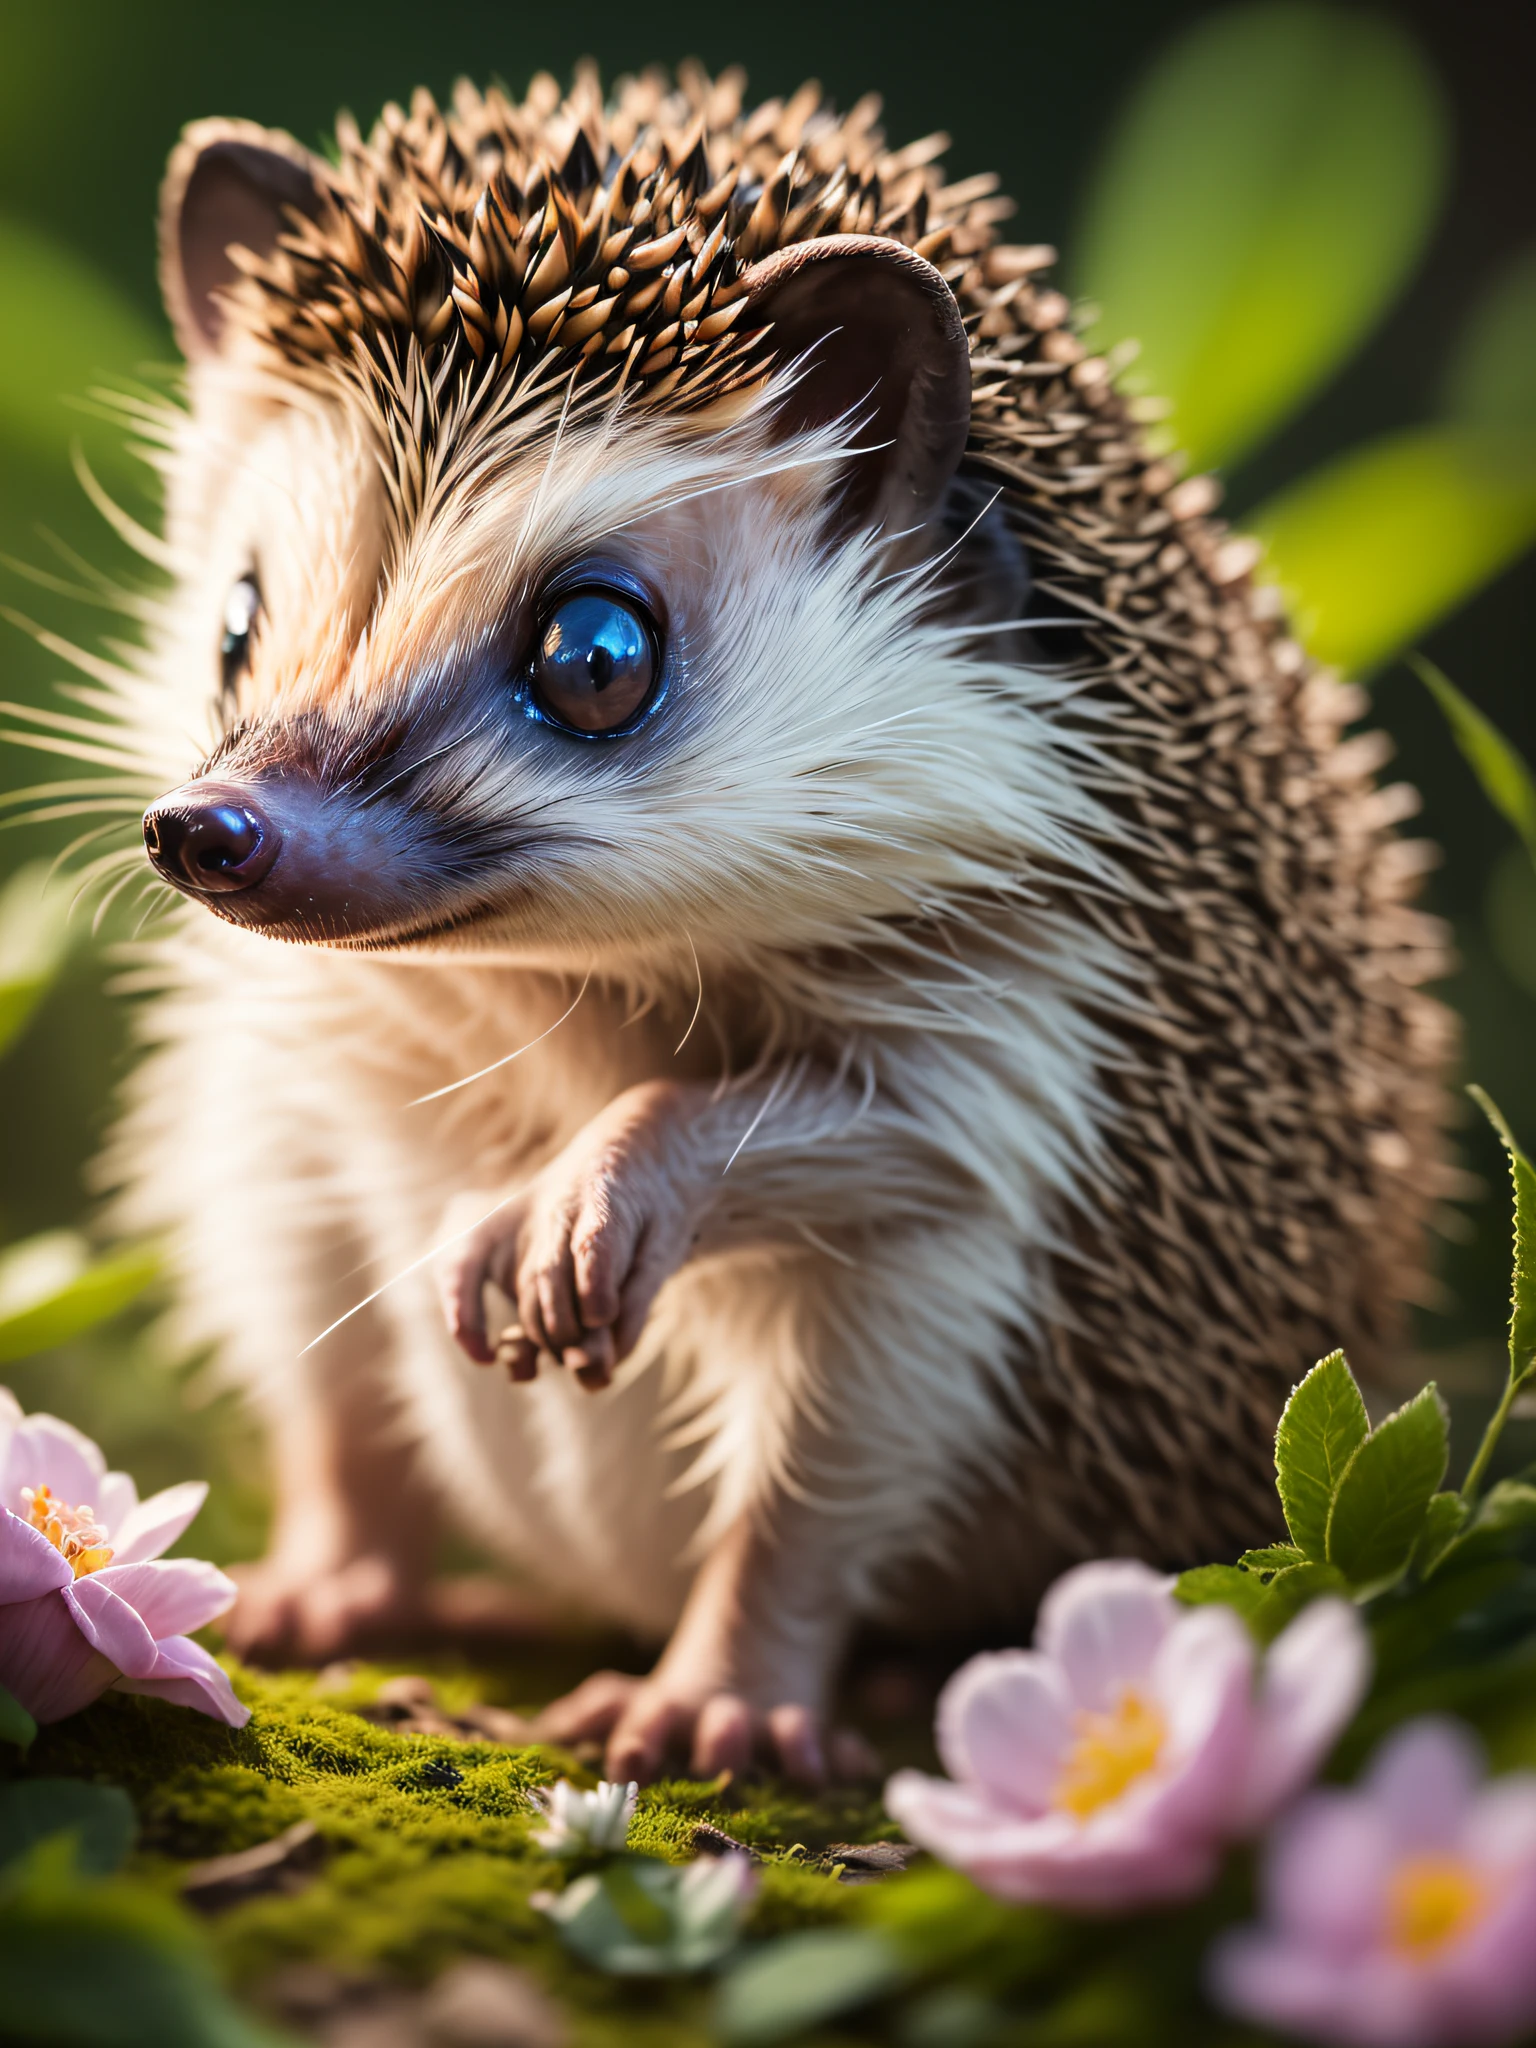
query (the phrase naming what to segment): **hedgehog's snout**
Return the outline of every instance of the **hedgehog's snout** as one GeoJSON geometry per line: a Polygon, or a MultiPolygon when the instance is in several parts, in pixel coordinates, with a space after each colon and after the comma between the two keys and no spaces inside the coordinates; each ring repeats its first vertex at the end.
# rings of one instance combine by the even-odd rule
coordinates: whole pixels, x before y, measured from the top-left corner
{"type": "Polygon", "coordinates": [[[164,879],[182,891],[196,895],[229,894],[251,888],[265,878],[277,856],[280,840],[274,825],[247,791],[209,782],[193,782],[169,793],[150,806],[142,818],[145,846],[152,864],[164,879]]]}

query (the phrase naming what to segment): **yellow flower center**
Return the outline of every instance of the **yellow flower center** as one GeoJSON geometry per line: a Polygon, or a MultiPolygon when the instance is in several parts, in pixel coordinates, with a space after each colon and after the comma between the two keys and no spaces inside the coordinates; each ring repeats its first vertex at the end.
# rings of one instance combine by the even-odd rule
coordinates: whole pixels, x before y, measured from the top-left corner
{"type": "Polygon", "coordinates": [[[44,1535],[70,1565],[76,1578],[95,1572],[111,1562],[114,1552],[106,1543],[107,1531],[96,1522],[93,1506],[87,1505],[73,1507],[57,1499],[45,1483],[37,1488],[22,1488],[23,1518],[44,1535]]]}
{"type": "Polygon", "coordinates": [[[1133,1690],[1127,1688],[1114,1708],[1107,1712],[1082,1710],[1075,1717],[1075,1738],[1056,1784],[1053,1805],[1084,1820],[1116,1799],[1156,1765],[1167,1733],[1161,1713],[1133,1690]]]}
{"type": "Polygon", "coordinates": [[[1390,1945],[1416,1958],[1428,1957],[1462,1934],[1481,1917],[1487,1906],[1487,1890],[1481,1878],[1462,1859],[1451,1856],[1422,1856],[1404,1860],[1390,1878],[1387,1901],[1387,1932],[1390,1945]]]}

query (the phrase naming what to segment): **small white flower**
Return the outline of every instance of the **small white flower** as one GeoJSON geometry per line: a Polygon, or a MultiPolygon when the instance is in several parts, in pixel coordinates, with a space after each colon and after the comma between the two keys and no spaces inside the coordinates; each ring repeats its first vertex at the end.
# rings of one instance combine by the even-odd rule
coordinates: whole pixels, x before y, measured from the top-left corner
{"type": "Polygon", "coordinates": [[[593,1791],[582,1791],[563,1778],[552,1787],[534,1792],[536,1803],[548,1817],[548,1825],[533,1838],[541,1847],[556,1855],[571,1856],[586,1852],[611,1853],[623,1850],[638,1798],[638,1783],[619,1784],[603,1780],[593,1791]]]}

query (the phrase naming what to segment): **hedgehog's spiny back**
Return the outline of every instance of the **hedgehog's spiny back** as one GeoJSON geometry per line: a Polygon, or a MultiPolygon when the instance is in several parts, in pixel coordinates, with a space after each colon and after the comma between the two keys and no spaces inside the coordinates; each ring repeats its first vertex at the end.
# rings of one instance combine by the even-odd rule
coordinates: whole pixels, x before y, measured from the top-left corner
{"type": "Polygon", "coordinates": [[[1286,1387],[1336,1341],[1367,1371],[1391,1333],[1393,1303],[1422,1291],[1422,1232],[1429,1203],[1452,1184],[1439,1156],[1450,1020],[1419,988],[1445,969],[1441,928],[1408,905],[1420,860],[1384,830],[1408,807],[1370,781],[1387,750],[1376,736],[1339,743],[1358,698],[1312,667],[1253,573],[1258,551],[1211,520],[1217,489],[1150,454],[1106,364],[1070,330],[1068,302],[1039,278],[1052,252],[997,244],[994,226],[1010,209],[989,177],[945,186],[938,140],[887,152],[870,101],[837,119],[813,88],[744,116],[738,79],[687,73],[673,92],[654,74],[622,85],[608,108],[587,73],[562,107],[554,81],[536,79],[523,105],[461,87],[446,114],[425,94],[386,113],[367,142],[343,123],[332,204],[241,284],[238,320],[293,375],[397,372],[408,357],[467,381],[573,369],[672,408],[704,404],[763,375],[751,334],[737,332],[745,267],[778,247],[832,233],[883,233],[936,262],[958,298],[972,343],[971,465],[997,483],[1047,606],[1079,621],[1082,681],[1119,714],[1124,756],[1142,776],[1131,892],[1121,905],[1062,898],[1063,915],[1094,918],[1147,967],[1154,1014],[1111,1019],[1128,1059],[1108,1083],[1120,1101],[1119,1170],[1057,1277],[1064,1312],[1045,1358],[1030,1360],[1030,1403],[1050,1442],[1029,1479],[1032,1504],[1065,1550],[1134,1548],[1187,1557],[1270,1532],[1269,1429],[1286,1387]]]}
{"type": "Polygon", "coordinates": [[[592,71],[582,71],[565,103],[550,78],[535,79],[523,103],[461,83],[447,111],[418,90],[408,113],[389,105],[366,140],[345,116],[337,125],[338,156],[317,218],[295,217],[277,252],[241,262],[247,278],[233,297],[238,324],[297,375],[362,358],[395,371],[417,345],[431,376],[524,377],[536,366],[640,387],[647,399],[676,407],[713,401],[763,371],[749,337],[737,335],[746,267],[783,246],[835,234],[881,235],[919,250],[958,290],[1010,204],[996,199],[991,175],[947,187],[936,164],[946,140],[936,136],[897,152],[886,150],[872,99],[839,118],[824,106],[816,85],[743,115],[740,78],[684,70],[674,91],[656,73],[622,82],[606,107],[592,71]]]}

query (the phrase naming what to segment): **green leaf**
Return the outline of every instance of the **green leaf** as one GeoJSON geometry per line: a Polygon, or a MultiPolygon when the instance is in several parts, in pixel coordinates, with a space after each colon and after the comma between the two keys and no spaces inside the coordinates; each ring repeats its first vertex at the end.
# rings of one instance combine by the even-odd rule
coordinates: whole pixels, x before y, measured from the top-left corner
{"type": "Polygon", "coordinates": [[[701,1859],[681,1867],[639,1855],[628,1855],[575,1879],[563,1892],[539,1901],[570,1949],[584,1960],[614,1974],[632,1976],[687,1974],[714,1967],[737,1944],[748,1901],[739,1858],[701,1859]]]}
{"type": "Polygon", "coordinates": [[[1459,1571],[1525,1547],[1536,1534],[1536,1486],[1525,1480],[1505,1479],[1493,1486],[1481,1501],[1454,1541],[1443,1551],[1438,1562],[1439,1571],[1459,1571]]]}
{"type": "Polygon", "coordinates": [[[148,1246],[129,1247],[93,1263],[86,1242],[71,1232],[56,1232],[20,1242],[0,1253],[0,1364],[55,1347],[114,1315],[142,1293],[159,1272],[160,1254],[148,1246]]]}
{"type": "Polygon", "coordinates": [[[1374,669],[1464,602],[1526,550],[1536,536],[1536,465],[1511,462],[1508,442],[1480,430],[1444,425],[1405,429],[1352,449],[1260,506],[1246,522],[1266,545],[1268,578],[1280,585],[1293,609],[1298,629],[1317,658],[1357,675],[1374,669]]]}
{"type": "Polygon", "coordinates": [[[1527,248],[1512,261],[1474,309],[1449,366],[1442,399],[1446,412],[1463,423],[1504,433],[1536,435],[1536,248],[1527,248]]]}
{"type": "Polygon", "coordinates": [[[0,1685],[0,1741],[15,1745],[25,1752],[36,1738],[37,1725],[33,1717],[9,1691],[0,1685]]]}
{"type": "Polygon", "coordinates": [[[993,1999],[966,1985],[944,1985],[903,2001],[896,2036],[901,2048],[993,2048],[1005,2035],[1009,2023],[1007,2011],[993,1999]]]}
{"type": "Polygon", "coordinates": [[[723,1981],[716,2010],[716,2031],[729,2048],[754,2048],[791,2039],[897,1989],[907,1981],[908,1969],[891,1941],[876,1930],[858,1928],[824,1928],[790,1934],[747,1956],[723,1981]]]}
{"type": "Polygon", "coordinates": [[[69,893],[50,881],[46,863],[33,863],[17,871],[0,891],[0,1051],[19,1035],[64,962],[72,937],[68,923],[69,893]]]}
{"type": "Polygon", "coordinates": [[[1467,1504],[1457,1492],[1442,1492],[1434,1495],[1428,1504],[1423,1525],[1411,1561],[1422,1578],[1428,1579],[1454,1545],[1468,1514],[1467,1504]]]}
{"type": "Polygon", "coordinates": [[[1146,75],[1113,134],[1093,185],[1079,238],[1081,287],[1100,310],[1099,331],[1107,341],[1136,337],[1145,387],[1173,402],[1172,434],[1198,467],[1231,462],[1273,430],[1349,357],[1396,295],[1418,260],[1438,211],[1447,167],[1447,124],[1439,89],[1413,44],[1388,19],[1362,11],[1269,0],[1210,13],[1178,38],[1146,75]]]}
{"type": "Polygon", "coordinates": [[[1512,825],[1524,843],[1532,862],[1536,864],[1536,781],[1523,757],[1497,727],[1428,659],[1416,653],[1408,658],[1412,667],[1435,697],[1459,748],[1493,807],[1512,825]]]}
{"type": "Polygon", "coordinates": [[[70,2048],[276,2048],[289,2039],[248,2018],[225,1996],[187,1916],[142,1880],[90,1878],[78,1868],[66,1838],[55,1837],[37,1845],[28,1857],[0,1873],[0,1983],[4,1988],[0,2027],[7,2041],[68,2043],[70,2048]]]}
{"type": "Polygon", "coordinates": [[[1292,1392],[1277,1428],[1275,1458],[1278,1490],[1289,1531],[1300,1550],[1314,1561],[1325,1561],[1327,1522],[1335,1491],[1349,1462],[1369,1434],[1369,1422],[1361,1395],[1342,1351],[1335,1351],[1316,1364],[1292,1392]]]}
{"type": "Polygon", "coordinates": [[[994,1985],[1020,1985],[1050,1977],[1060,1966],[1065,1946],[1070,1945],[1070,1923],[1042,1908],[1004,1905],[958,1872],[939,1865],[921,1866],[860,1894],[861,1919],[878,1927],[894,1944],[912,1976],[972,1971],[994,1985]]]}
{"type": "Polygon", "coordinates": [[[1305,1605],[1324,1596],[1347,1597],[1351,1589],[1342,1572],[1331,1564],[1308,1561],[1277,1573],[1265,1588],[1263,1599],[1249,1623],[1262,1643],[1271,1642],[1305,1605]]]}
{"type": "Polygon", "coordinates": [[[1180,1573],[1174,1587],[1176,1598],[1188,1605],[1224,1604],[1236,1609],[1246,1620],[1255,1621],[1264,1605],[1268,1588],[1261,1578],[1236,1566],[1220,1564],[1211,1564],[1192,1568],[1180,1573]]]}
{"type": "Polygon", "coordinates": [[[1511,1287],[1511,1308],[1508,1337],[1512,1374],[1522,1373],[1536,1355],[1536,1170],[1517,1143],[1504,1116],[1484,1090],[1474,1085],[1467,1090],[1494,1127],[1508,1155],[1513,1192],[1513,1249],[1511,1287]]]}
{"type": "Polygon", "coordinates": [[[0,1867],[17,1861],[41,1842],[63,1833],[72,1837],[76,1868],[92,1876],[109,1876],[121,1867],[134,1843],[139,1828],[132,1802],[121,1788],[65,1778],[25,1779],[0,1788],[0,1867]]]}
{"type": "Polygon", "coordinates": [[[1327,1526],[1327,1556],[1359,1593],[1387,1585],[1405,1569],[1425,1523],[1428,1504],[1444,1476],[1448,1455],[1446,1409],[1432,1383],[1387,1419],[1359,1446],[1338,1484],[1327,1526]]]}
{"type": "Polygon", "coordinates": [[[1239,1568],[1249,1573],[1270,1574],[1304,1562],[1304,1554],[1296,1545],[1278,1544],[1245,1551],[1238,1560],[1239,1568]]]}
{"type": "Polygon", "coordinates": [[[666,1904],[637,1880],[633,1865],[621,1859],[613,1863],[602,1875],[607,1896],[624,1927],[641,1941],[652,1944],[664,1943],[671,1929],[671,1919],[666,1904]]]}
{"type": "Polygon", "coordinates": [[[1501,1481],[1492,1487],[1478,1509],[1472,1529],[1467,1534],[1487,1535],[1502,1539],[1513,1536],[1521,1537],[1536,1529],[1536,1486],[1526,1480],[1510,1478],[1501,1481]]]}

